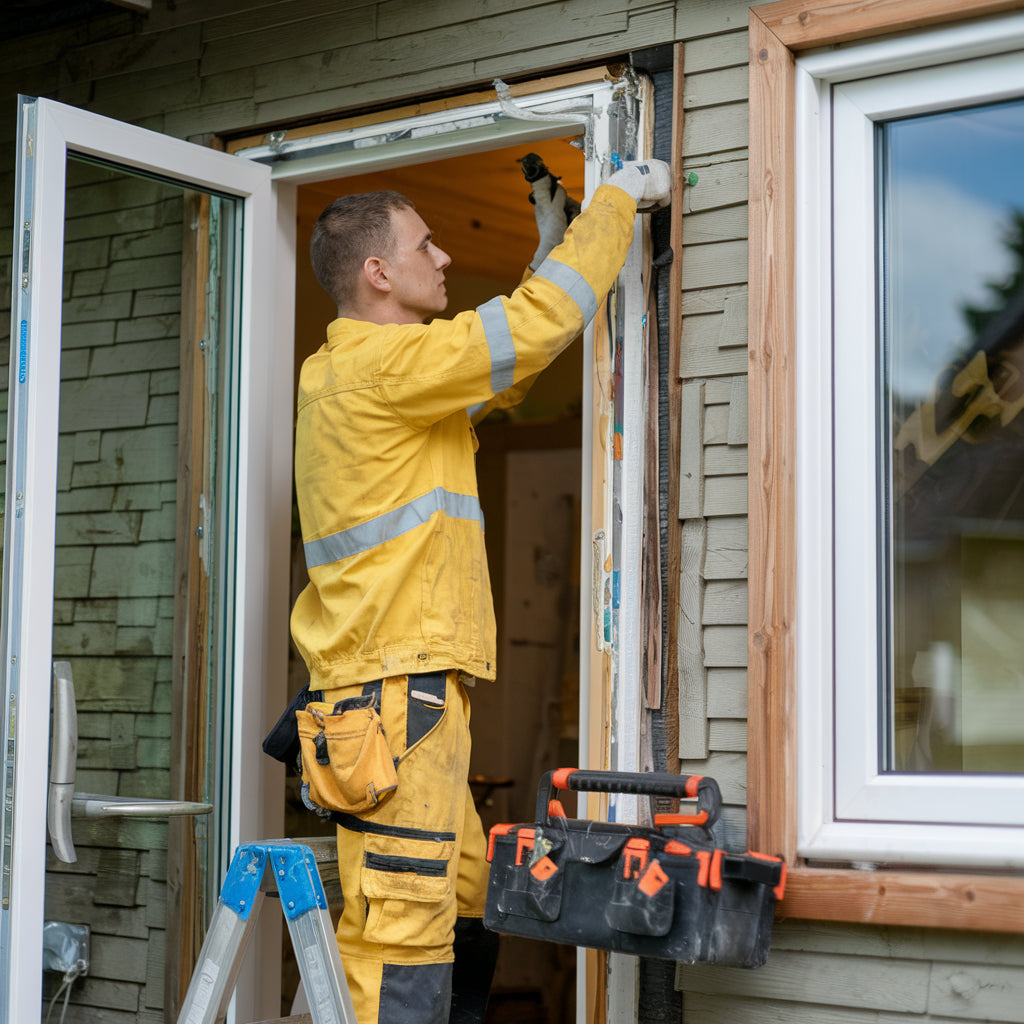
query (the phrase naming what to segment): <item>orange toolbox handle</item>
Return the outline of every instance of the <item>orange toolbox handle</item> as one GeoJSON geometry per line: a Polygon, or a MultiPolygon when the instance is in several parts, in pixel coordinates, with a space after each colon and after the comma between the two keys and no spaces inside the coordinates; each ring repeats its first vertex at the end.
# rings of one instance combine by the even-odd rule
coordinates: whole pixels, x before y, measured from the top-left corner
{"type": "Polygon", "coordinates": [[[719,819],[721,808],[721,795],[716,781],[709,776],[679,775],[666,772],[623,772],[563,768],[546,772],[542,777],[538,789],[537,821],[546,819],[549,805],[556,789],[580,792],[598,792],[661,796],[697,801],[697,814],[690,816],[676,816],[688,823],[709,826],[719,819]]]}

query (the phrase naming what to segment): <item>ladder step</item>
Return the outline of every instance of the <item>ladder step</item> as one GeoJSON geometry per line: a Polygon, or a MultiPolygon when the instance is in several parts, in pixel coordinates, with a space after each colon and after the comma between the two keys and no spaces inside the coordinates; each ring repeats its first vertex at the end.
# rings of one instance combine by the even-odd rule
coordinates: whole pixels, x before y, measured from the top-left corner
{"type": "Polygon", "coordinates": [[[268,889],[277,888],[310,1007],[310,1013],[283,1019],[310,1024],[356,1024],[356,1018],[341,963],[327,902],[313,853],[308,847],[285,839],[271,842],[242,844],[236,849],[178,1018],[178,1024],[217,1024],[223,1019],[235,987],[245,949],[268,889]]]}

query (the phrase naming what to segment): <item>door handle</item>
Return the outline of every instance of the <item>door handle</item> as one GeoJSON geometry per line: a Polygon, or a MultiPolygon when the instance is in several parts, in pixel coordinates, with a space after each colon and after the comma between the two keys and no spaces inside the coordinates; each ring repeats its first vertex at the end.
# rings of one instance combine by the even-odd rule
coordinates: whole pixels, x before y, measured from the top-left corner
{"type": "Polygon", "coordinates": [[[152,817],[199,816],[212,813],[214,805],[206,803],[142,798],[107,796],[75,792],[72,799],[71,816],[91,818],[116,817],[152,817]]]}
{"type": "Polygon", "coordinates": [[[213,812],[213,805],[199,802],[111,796],[75,792],[76,763],[78,742],[76,705],[71,663],[59,661],[53,663],[53,722],[50,773],[47,802],[47,826],[55,856],[64,863],[75,863],[77,856],[72,839],[71,818],[200,816],[213,812]]]}
{"type": "Polygon", "coordinates": [[[58,859],[67,864],[78,861],[71,835],[70,820],[75,781],[75,768],[77,756],[77,717],[71,668],[69,662],[54,662],[53,667],[53,715],[50,769],[47,802],[47,824],[52,847],[58,859]]]}

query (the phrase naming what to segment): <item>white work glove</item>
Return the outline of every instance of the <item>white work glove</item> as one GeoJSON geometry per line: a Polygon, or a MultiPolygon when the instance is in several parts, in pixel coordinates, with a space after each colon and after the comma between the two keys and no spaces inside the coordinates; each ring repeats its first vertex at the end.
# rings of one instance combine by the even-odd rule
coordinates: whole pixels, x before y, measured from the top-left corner
{"type": "Polygon", "coordinates": [[[639,210],[665,206],[669,204],[672,181],[671,170],[668,164],[661,160],[649,159],[641,162],[625,162],[620,170],[613,173],[607,180],[607,184],[615,185],[630,194],[636,202],[639,210]]]}
{"type": "Polygon", "coordinates": [[[566,192],[559,182],[552,195],[550,175],[545,174],[531,184],[534,204],[534,212],[539,238],[538,246],[529,265],[535,272],[553,248],[562,242],[568,221],[566,210],[566,192]]]}

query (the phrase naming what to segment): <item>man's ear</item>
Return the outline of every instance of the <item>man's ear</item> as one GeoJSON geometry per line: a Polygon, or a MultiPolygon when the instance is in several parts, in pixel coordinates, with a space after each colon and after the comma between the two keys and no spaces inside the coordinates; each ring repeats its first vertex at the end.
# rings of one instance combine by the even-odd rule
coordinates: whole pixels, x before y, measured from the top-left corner
{"type": "Polygon", "coordinates": [[[363,270],[364,275],[371,287],[378,291],[391,292],[391,285],[386,261],[379,257],[371,256],[364,261],[363,270]]]}

